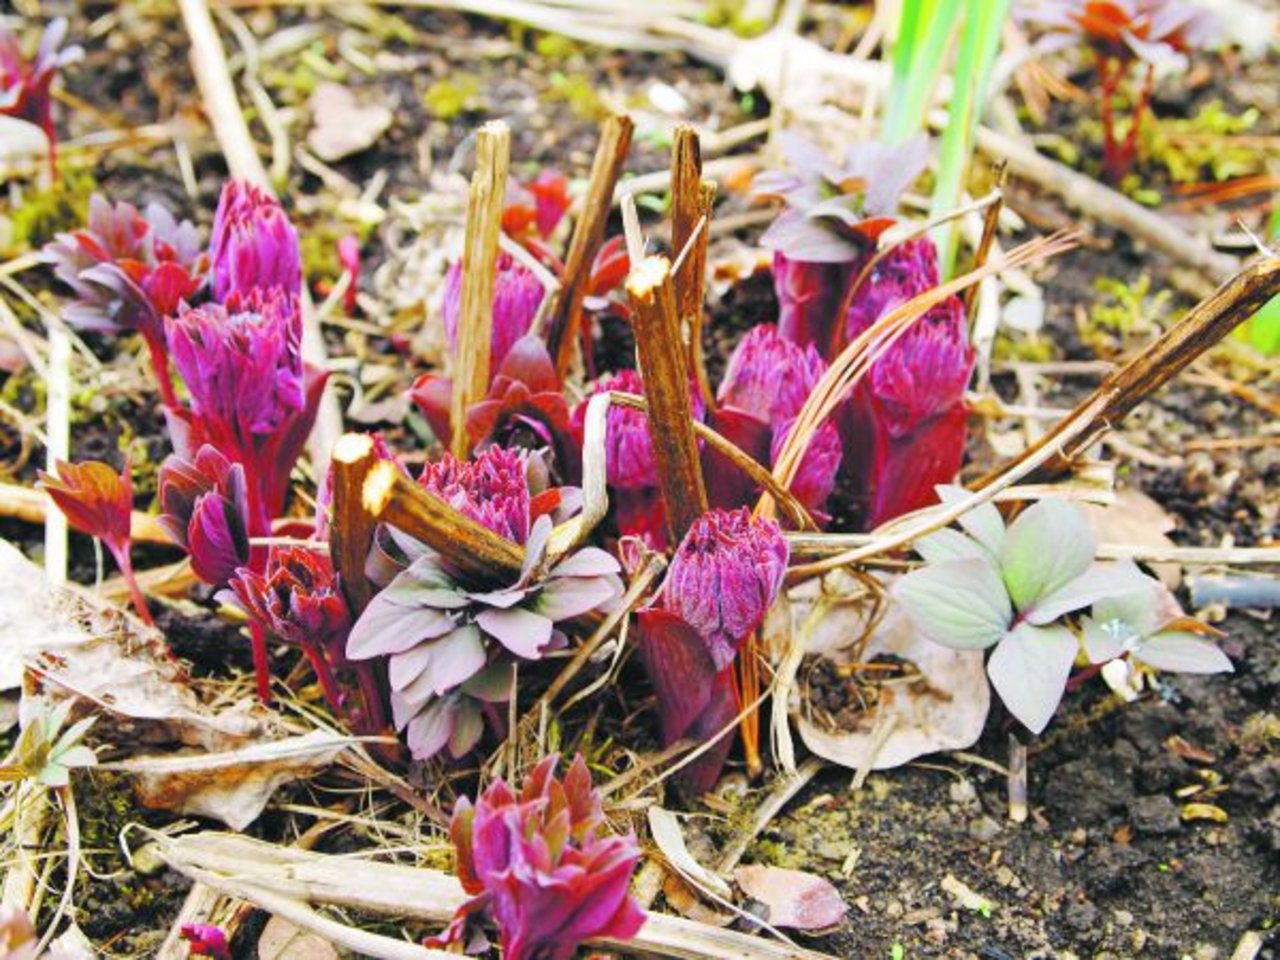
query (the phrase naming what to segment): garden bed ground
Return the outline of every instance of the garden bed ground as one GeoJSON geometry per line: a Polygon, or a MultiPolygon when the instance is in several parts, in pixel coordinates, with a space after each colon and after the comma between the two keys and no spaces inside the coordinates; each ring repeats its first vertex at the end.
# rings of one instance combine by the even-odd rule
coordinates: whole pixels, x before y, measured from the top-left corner
{"type": "MultiPolygon", "coordinates": [[[[745,860],[802,868],[833,878],[850,906],[847,928],[810,943],[839,957],[887,957],[901,943],[906,957],[1228,957],[1246,930],[1270,931],[1280,919],[1280,745],[1280,648],[1274,619],[1238,611],[1221,621],[1236,674],[1206,679],[1178,677],[1137,705],[1120,706],[1095,683],[1072,697],[1049,731],[1029,744],[1030,820],[1018,825],[1007,820],[1006,777],[974,761],[945,755],[871,777],[853,792],[850,771],[827,767],[752,846],[745,860]],[[1222,809],[1226,822],[1183,819],[1184,804],[1203,800],[1222,809]]],[[[284,27],[319,23],[323,30],[300,50],[263,66],[263,80],[282,106],[302,109],[319,64],[339,62],[357,96],[391,107],[395,122],[371,149],[332,168],[360,190],[377,174],[388,177],[378,203],[412,202],[431,189],[429,175],[452,164],[466,135],[483,119],[502,116],[511,125],[517,165],[552,163],[575,177],[585,174],[595,144],[595,113],[605,105],[655,112],[653,82],[667,83],[688,102],[685,119],[723,130],[765,113],[763,98],[738,96],[717,71],[678,54],[606,53],[568,41],[441,13],[409,10],[340,19],[326,9],[314,18],[295,11],[243,10],[248,28],[261,39],[284,27]],[[369,75],[357,72],[335,55],[342,30],[377,60],[369,75]]],[[[106,148],[87,167],[99,190],[116,200],[161,201],[187,217],[212,211],[226,168],[203,121],[175,15],[162,3],[76,13],[70,33],[87,47],[86,61],[66,74],[72,106],[61,111],[71,136],[183,119],[196,193],[187,193],[170,143],[106,148]]],[[[1167,388],[1126,422],[1119,456],[1121,485],[1146,492],[1173,518],[1175,543],[1201,545],[1274,543],[1280,471],[1274,413],[1201,378],[1167,388]]],[[[121,781],[96,773],[79,785],[88,864],[75,900],[82,927],[109,956],[150,956],[167,931],[185,892],[185,881],[169,872],[140,876],[118,854],[117,833],[128,821],[167,822],[171,817],[135,810],[121,781]]],[[[1088,224],[1089,240],[1040,274],[1049,308],[1038,359],[1094,360],[1099,344],[1082,340],[1077,318],[1099,302],[1098,276],[1132,283],[1146,273],[1153,291],[1168,290],[1174,265],[1100,225],[1088,224]]],[[[116,356],[99,391],[78,401],[72,458],[118,457],[122,439],[157,463],[168,452],[142,363],[116,356]]],[[[249,667],[248,647],[199,605],[182,604],[159,616],[175,650],[202,674],[249,667]]],[[[340,187],[295,166],[283,194],[298,218],[312,281],[334,277],[332,218],[340,187]]],[[[1215,69],[1186,104],[1159,103],[1186,112],[1213,96],[1235,111],[1256,104],[1264,115],[1257,134],[1276,134],[1277,65],[1267,62],[1215,69]]],[[[770,317],[772,293],[765,282],[714,301],[708,332],[713,371],[736,330],[770,317]]],[[[333,354],[356,352],[374,366],[401,367],[395,392],[413,376],[388,339],[331,327],[333,354]]],[[[1072,222],[1053,197],[1014,181],[1008,203],[1036,227],[1072,222]]],[[[1003,765],[1010,735],[1027,735],[997,708],[973,754],[1003,765]]],[[[1097,383],[1091,376],[1043,377],[1039,404],[1067,408],[1097,383]]],[[[1276,372],[1260,373],[1225,348],[1208,361],[1218,376],[1274,391],[1276,372]]],[[[642,122],[628,169],[642,173],[667,167],[668,144],[642,122]]],[[[310,821],[273,812],[253,827],[253,834],[276,840],[310,821]]],[[[1052,132],[1076,141],[1084,110],[1075,105],[1055,109],[1052,132]]],[[[0,533],[38,555],[40,529],[5,520],[0,533]]],[[[95,566],[88,540],[73,538],[73,576],[91,582],[95,566]]],[[[325,805],[324,782],[282,792],[281,801],[325,805]]],[[[1114,339],[1111,360],[1151,338],[1153,324],[1114,339]]],[[[34,384],[14,380],[3,387],[9,403],[29,410],[34,384]]],[[[367,268],[382,262],[386,233],[373,230],[362,250],[367,268]]],[[[995,386],[1008,402],[1021,402],[1013,374],[998,365],[995,386]]],[[[746,197],[730,188],[718,219],[746,212],[746,197]]],[[[749,231],[713,243],[711,258],[756,237],[749,231]]],[[[1166,323],[1192,302],[1175,292],[1157,323],[1166,323]]],[[[21,445],[5,428],[2,456],[14,464],[21,445]]],[[[995,455],[977,435],[970,445],[980,465],[995,455]]],[[[47,239],[55,217],[25,237],[33,245],[47,239]]],[[[1005,356],[1032,355],[1024,340],[1003,345],[1005,356]]],[[[31,482],[41,451],[12,478],[31,482]]],[[[358,829],[339,842],[361,845],[358,829]]],[[[391,318],[408,329],[414,316],[391,318]]],[[[300,140],[306,123],[289,126],[300,140]]]]}

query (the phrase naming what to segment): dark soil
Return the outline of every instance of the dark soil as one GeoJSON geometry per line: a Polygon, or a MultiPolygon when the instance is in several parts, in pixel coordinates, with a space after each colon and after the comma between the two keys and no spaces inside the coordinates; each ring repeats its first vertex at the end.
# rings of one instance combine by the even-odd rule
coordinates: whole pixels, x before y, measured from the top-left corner
{"type": "MultiPolygon", "coordinates": [[[[1237,672],[1228,678],[1177,678],[1145,702],[1118,708],[1097,681],[1071,697],[1045,738],[1028,744],[1031,818],[1021,825],[1007,820],[1004,776],[949,755],[871,777],[859,792],[849,790],[849,772],[827,768],[750,849],[747,859],[812,870],[836,881],[851,908],[847,928],[811,944],[842,958],[888,957],[899,943],[906,957],[1228,957],[1244,930],[1271,931],[1280,919],[1280,718],[1274,710],[1280,671],[1275,622],[1237,613],[1222,623],[1237,672]],[[959,905],[941,884],[950,875],[985,901],[978,910],[959,905]],[[1185,804],[1209,802],[1225,812],[1226,822],[1184,819],[1185,804]]],[[[467,134],[481,121],[502,116],[512,125],[516,165],[548,163],[581,178],[594,150],[593,93],[642,107],[649,82],[660,77],[688,98],[690,119],[725,128],[753,115],[716,72],[679,55],[606,53],[450,13],[404,10],[385,20],[374,46],[404,63],[371,77],[349,69],[343,82],[393,108],[395,123],[375,149],[334,166],[358,186],[385,170],[389,181],[381,200],[414,200],[428,189],[428,170],[467,166],[467,134]],[[456,117],[435,117],[423,102],[429,88],[446,81],[475,92],[456,117]]],[[[62,129],[73,135],[190,117],[197,195],[186,193],[171,147],[117,149],[100,155],[91,172],[112,200],[158,201],[207,227],[225,171],[215,145],[200,122],[184,42],[171,17],[149,16],[124,4],[107,33],[85,41],[87,61],[67,74],[67,89],[93,109],[60,112],[62,129]]],[[[1125,425],[1125,437],[1153,455],[1144,462],[1124,461],[1121,480],[1153,496],[1176,520],[1175,541],[1199,545],[1274,543],[1280,452],[1273,446],[1189,452],[1189,439],[1262,436],[1270,424],[1266,411],[1216,388],[1180,381],[1144,405],[1125,425]]],[[[130,870],[118,852],[117,833],[131,819],[163,824],[171,818],[134,810],[123,784],[98,775],[84,782],[80,804],[93,876],[82,875],[78,917],[85,931],[112,956],[151,956],[175,915],[187,883],[169,872],[143,877],[130,870]]],[[[1077,319],[1098,301],[1094,278],[1151,276],[1153,291],[1170,287],[1171,263],[1095,225],[1090,242],[1041,273],[1050,305],[1045,339],[1053,360],[1094,360],[1097,346],[1083,341],[1077,319]]],[[[75,433],[75,456],[122,460],[124,447],[158,465],[168,449],[141,365],[122,353],[112,361],[125,386],[106,391],[75,433]]],[[[198,674],[249,668],[244,639],[198,607],[159,610],[160,625],[198,674]]],[[[713,382],[739,334],[775,309],[769,277],[759,272],[715,302],[705,341],[713,382]]],[[[319,21],[325,28],[313,49],[335,63],[341,20],[298,10],[244,14],[259,39],[287,26],[319,21]]],[[[294,164],[282,194],[298,214],[305,234],[329,216],[304,203],[325,191],[323,181],[294,164]]],[[[1009,201],[1038,231],[1072,222],[1054,199],[1015,182],[1009,201]]],[[[1238,111],[1233,74],[1217,65],[1186,105],[1158,95],[1160,112],[1186,111],[1216,95],[1238,111]]],[[[598,331],[601,372],[630,362],[629,329],[615,316],[598,331]]],[[[1096,377],[1042,377],[1040,403],[1068,407],[1096,386],[1096,377]]],[[[974,753],[1004,763],[1010,735],[1026,736],[997,709],[974,753]]],[[[644,135],[634,144],[629,169],[643,173],[667,168],[667,144],[644,135]]],[[[73,540],[73,576],[90,583],[97,572],[87,540],[73,540]]],[[[1080,126],[1085,106],[1055,107],[1051,129],[1069,138],[1080,126]]],[[[266,84],[281,106],[305,107],[305,93],[268,74],[266,84]]],[[[38,554],[40,530],[5,520],[0,533],[38,554]]],[[[1276,71],[1266,63],[1245,68],[1249,90],[1267,89],[1276,71]]],[[[1156,334],[1154,327],[1115,339],[1114,360],[1156,334]]],[[[15,464],[20,445],[6,423],[0,434],[0,456],[15,464]]],[[[34,410],[30,389],[3,383],[10,404],[34,410]]],[[[253,832],[279,840],[285,825],[268,815],[253,832]]],[[[364,248],[367,273],[384,255],[376,233],[364,248]]],[[[1014,378],[1001,373],[995,387],[1009,402],[1019,402],[1014,378]]],[[[29,483],[44,452],[37,448],[15,476],[29,483]]],[[[73,17],[72,37],[89,37],[90,14],[73,17]]],[[[1176,294],[1161,324],[1192,303],[1176,294]]],[[[729,194],[720,213],[745,210],[743,198],[729,194]]],[[[140,483],[137,506],[147,509],[155,491],[140,483]]],[[[278,67],[285,76],[299,63],[292,53],[278,67]]],[[[1271,932],[1261,958],[1278,955],[1271,932]]],[[[342,337],[329,330],[334,353],[343,353],[342,337]]],[[[386,357],[393,349],[377,341],[370,352],[386,357]]],[[[992,454],[976,443],[977,468],[992,454]]],[[[139,565],[173,559],[160,552],[139,565]]],[[[405,384],[417,370],[404,363],[405,384]]]]}

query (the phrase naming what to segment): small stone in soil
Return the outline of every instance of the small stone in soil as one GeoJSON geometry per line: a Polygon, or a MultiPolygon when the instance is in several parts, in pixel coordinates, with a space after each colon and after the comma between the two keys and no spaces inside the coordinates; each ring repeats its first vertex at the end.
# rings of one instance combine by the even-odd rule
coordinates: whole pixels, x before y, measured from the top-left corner
{"type": "Polygon", "coordinates": [[[1128,804],[1130,821],[1139,833],[1160,836],[1170,835],[1179,832],[1182,826],[1177,807],[1168,797],[1161,795],[1153,795],[1135,798],[1128,804]]]}

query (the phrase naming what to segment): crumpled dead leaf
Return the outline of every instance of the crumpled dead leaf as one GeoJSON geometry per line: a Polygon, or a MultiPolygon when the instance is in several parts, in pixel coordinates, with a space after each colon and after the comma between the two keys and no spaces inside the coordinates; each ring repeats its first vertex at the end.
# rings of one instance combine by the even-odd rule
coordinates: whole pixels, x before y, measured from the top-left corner
{"type": "Polygon", "coordinates": [[[240,832],[258,818],[278,786],[309,776],[332,764],[339,754],[355,741],[321,729],[305,735],[256,744],[221,753],[187,752],[172,755],[139,757],[100,766],[104,769],[117,770],[133,775],[136,798],[146,807],[217,819],[240,832]]]}
{"type": "Polygon", "coordinates": [[[310,97],[309,103],[314,125],[307,137],[308,146],[324,162],[333,162],[363,151],[371,147],[392,124],[393,114],[386,106],[376,103],[361,103],[350,89],[335,83],[326,82],[318,85],[310,97]]]}
{"type": "Polygon", "coordinates": [[[762,865],[739,866],[734,872],[735,879],[745,894],[769,908],[768,922],[774,926],[809,931],[824,930],[837,926],[845,920],[846,905],[835,887],[826,879],[807,872],[762,865]]]}
{"type": "MultiPolygon", "coordinates": [[[[816,755],[854,770],[882,770],[900,766],[924,754],[967,748],[979,739],[991,704],[982,651],[956,651],[923,638],[899,609],[891,606],[868,640],[859,657],[865,662],[881,657],[897,658],[913,665],[920,674],[881,685],[878,704],[862,716],[854,729],[832,729],[814,720],[802,685],[792,698],[792,713],[804,743],[816,755]]],[[[864,633],[869,612],[866,605],[830,604],[820,598],[817,583],[802,584],[790,592],[794,636],[804,638],[806,652],[822,655],[841,665],[852,662],[847,648],[864,633]],[[816,608],[815,621],[805,624],[816,608]]]]}
{"type": "Polygon", "coordinates": [[[174,658],[162,636],[122,610],[73,585],[49,587],[42,570],[9,543],[0,546],[0,688],[11,689],[22,682],[24,664],[35,672],[38,687],[53,703],[72,694],[94,705],[103,718],[95,730],[95,738],[130,744],[180,744],[214,751],[227,750],[265,736],[270,713],[249,699],[217,712],[200,702],[182,665],[174,658]]]}
{"type": "MultiPolygon", "coordinates": [[[[1138,489],[1124,488],[1117,491],[1115,502],[1107,506],[1086,503],[1082,505],[1099,540],[1106,543],[1158,548],[1171,548],[1176,544],[1166,535],[1176,529],[1176,521],[1154,500],[1138,489]]],[[[1175,563],[1152,564],[1151,569],[1168,589],[1177,589],[1181,582],[1182,572],[1180,565],[1175,563]]]]}
{"type": "Polygon", "coordinates": [[[648,820],[652,838],[669,865],[689,883],[698,888],[726,900],[732,899],[732,892],[725,880],[698,862],[689,851],[677,815],[655,804],[648,809],[648,820]]]}

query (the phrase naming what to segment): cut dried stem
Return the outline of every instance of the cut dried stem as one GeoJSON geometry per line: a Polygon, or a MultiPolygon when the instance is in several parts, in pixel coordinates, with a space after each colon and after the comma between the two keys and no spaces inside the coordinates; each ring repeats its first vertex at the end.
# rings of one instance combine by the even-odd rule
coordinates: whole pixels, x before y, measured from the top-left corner
{"type": "Polygon", "coordinates": [[[524,552],[521,547],[462,514],[444,501],[409,479],[392,462],[380,461],[369,470],[362,491],[363,507],[379,521],[387,523],[418,539],[438,553],[466,577],[485,583],[491,582],[496,578],[514,578],[520,573],[524,552]]]}
{"type": "Polygon", "coordinates": [[[557,375],[563,379],[569,367],[581,327],[583,300],[586,294],[593,263],[602,243],[615,188],[625,165],[634,127],[633,121],[626,115],[611,115],[602,122],[600,142],[593,161],[588,188],[580,215],[575,225],[566,257],[563,284],[551,313],[547,339],[549,353],[554,358],[557,375]]]}
{"type": "Polygon", "coordinates": [[[669,540],[673,545],[679,542],[695,520],[708,509],[693,421],[693,411],[685,345],[681,338],[669,261],[664,257],[648,257],[633,267],[625,286],[632,306],[638,362],[650,411],[647,419],[664,503],[669,540]]]}
{"type": "Polygon", "coordinates": [[[709,233],[708,227],[715,196],[715,184],[702,181],[701,147],[698,134],[692,126],[680,125],[675,129],[671,161],[672,223],[671,246],[682,257],[674,276],[677,315],[689,345],[689,365],[708,410],[714,409],[714,398],[706,372],[702,352],[702,333],[706,255],[709,233]]]}
{"type": "MultiPolygon", "coordinates": [[[[777,502],[779,510],[797,530],[815,531],[819,528],[805,507],[787,490],[779,485],[768,470],[734,443],[704,423],[694,420],[693,427],[695,434],[773,496],[777,502]]],[[[633,394],[612,392],[610,398],[620,406],[632,408],[648,414],[648,405],[644,398],[633,394]]]]}
{"type": "Polygon", "coordinates": [[[510,130],[503,121],[492,121],[478,130],[476,147],[477,163],[469,188],[462,268],[461,311],[457,335],[450,422],[453,454],[461,460],[467,456],[470,446],[466,425],[467,411],[487,394],[489,384],[494,282],[510,153],[510,130]]]}
{"type": "Polygon", "coordinates": [[[330,525],[331,555],[353,617],[358,617],[372,597],[373,590],[365,574],[366,561],[372,544],[377,521],[365,507],[362,494],[368,474],[378,460],[372,437],[366,434],[350,433],[340,438],[333,451],[333,514],[330,525]]]}
{"type": "Polygon", "coordinates": [[[1035,474],[1038,479],[1049,479],[1069,471],[1070,462],[1120,422],[1130,411],[1243,322],[1280,291],[1280,257],[1271,256],[1252,265],[1228,280],[1140,354],[1107,376],[1072,413],[1010,463],[981,479],[975,486],[981,490],[1010,471],[1051,449],[1052,455],[1042,461],[1035,474]]]}
{"type": "MultiPolygon", "coordinates": [[[[468,898],[458,880],[438,870],[377,862],[348,855],[336,856],[284,848],[253,839],[222,833],[199,833],[173,837],[147,831],[156,852],[170,867],[230,896],[240,898],[276,910],[276,905],[288,900],[338,907],[372,914],[444,925],[468,898]]],[[[687,919],[650,912],[635,939],[625,942],[604,938],[588,941],[593,947],[689,960],[830,960],[828,955],[687,919]]]]}

